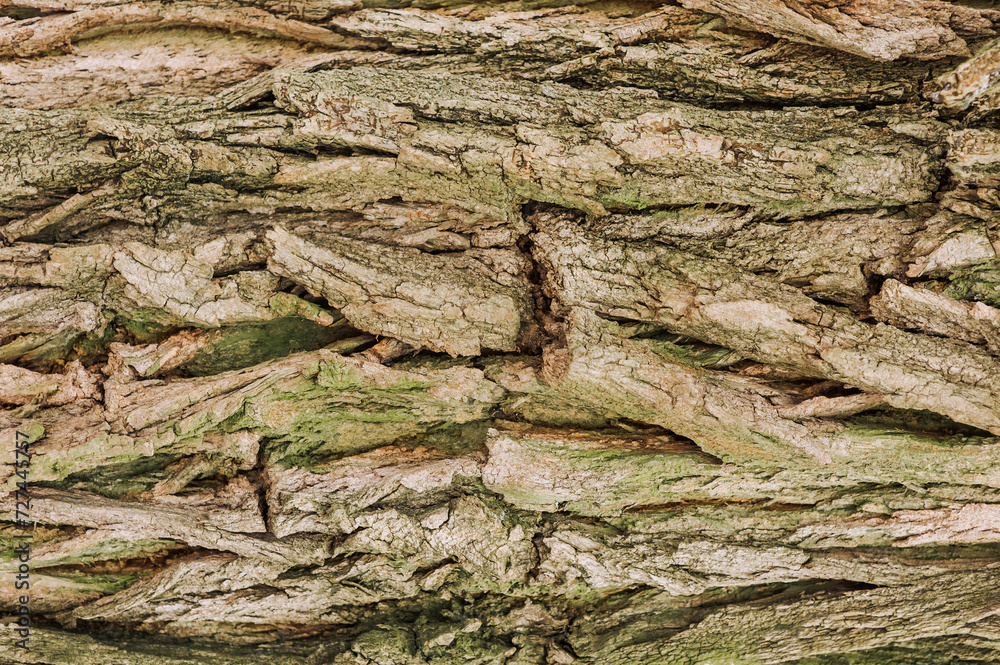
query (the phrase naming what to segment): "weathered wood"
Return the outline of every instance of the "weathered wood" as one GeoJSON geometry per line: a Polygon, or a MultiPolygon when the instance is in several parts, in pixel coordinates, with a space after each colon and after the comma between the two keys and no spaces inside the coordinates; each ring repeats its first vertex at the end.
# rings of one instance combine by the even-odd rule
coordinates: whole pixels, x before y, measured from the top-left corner
{"type": "Polygon", "coordinates": [[[790,368],[807,375],[838,381],[884,395],[890,404],[904,408],[931,410],[1000,435],[999,402],[1000,363],[987,351],[962,347],[930,337],[913,335],[890,327],[868,326],[845,312],[806,298],[800,291],[732,268],[727,262],[704,258],[692,259],[687,254],[649,244],[607,242],[586,233],[564,218],[538,219],[539,231],[535,235],[538,257],[547,276],[546,289],[564,308],[579,307],[618,318],[663,324],[668,330],[734,349],[764,363],[790,368]],[[956,371],[939,374],[941,365],[954,367],[956,371]]]}
{"type": "Polygon", "coordinates": [[[876,0],[854,0],[834,3],[822,1],[803,3],[769,0],[762,2],[748,2],[744,0],[685,0],[685,6],[720,14],[737,25],[806,43],[818,44],[880,60],[892,60],[902,57],[938,59],[950,56],[969,56],[969,51],[963,37],[980,37],[993,34],[998,15],[995,11],[962,7],[943,2],[926,2],[904,1],[887,5],[876,0]]]}
{"type": "Polygon", "coordinates": [[[559,665],[605,663],[996,663],[1000,658],[997,597],[1000,559],[1000,245],[995,76],[997,11],[938,2],[688,0],[660,5],[543,0],[466,6],[447,0],[167,3],[112,0],[17,0],[0,11],[0,477],[0,663],[300,663],[304,665],[559,665]],[[17,544],[31,542],[31,649],[17,647],[18,578],[17,544]],[[20,475],[18,444],[32,452],[26,485],[20,475]]]}

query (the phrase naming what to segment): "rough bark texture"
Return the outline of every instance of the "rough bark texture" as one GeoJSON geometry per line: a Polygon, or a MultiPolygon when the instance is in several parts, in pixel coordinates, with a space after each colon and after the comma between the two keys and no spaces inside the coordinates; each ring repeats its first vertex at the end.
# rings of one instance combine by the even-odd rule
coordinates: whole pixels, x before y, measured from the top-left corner
{"type": "Polygon", "coordinates": [[[674,3],[525,1],[467,6],[450,0],[221,1],[13,0],[0,7],[0,477],[0,663],[165,665],[278,663],[295,665],[970,664],[1000,662],[1000,10],[937,0],[683,0],[674,3]],[[19,545],[30,543],[30,591],[16,589],[19,545]],[[30,598],[31,636],[25,651],[17,623],[24,593],[30,598]]]}

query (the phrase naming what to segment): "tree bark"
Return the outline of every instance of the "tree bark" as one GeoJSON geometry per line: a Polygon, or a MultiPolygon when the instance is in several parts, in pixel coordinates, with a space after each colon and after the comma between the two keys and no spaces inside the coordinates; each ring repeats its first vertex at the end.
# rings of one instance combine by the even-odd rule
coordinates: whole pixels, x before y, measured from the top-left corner
{"type": "Polygon", "coordinates": [[[938,0],[604,2],[576,5],[550,0],[468,5],[442,0],[233,1],[13,0],[0,8],[0,475],[0,663],[391,665],[993,663],[1000,660],[1000,136],[1000,11],[938,0]]]}

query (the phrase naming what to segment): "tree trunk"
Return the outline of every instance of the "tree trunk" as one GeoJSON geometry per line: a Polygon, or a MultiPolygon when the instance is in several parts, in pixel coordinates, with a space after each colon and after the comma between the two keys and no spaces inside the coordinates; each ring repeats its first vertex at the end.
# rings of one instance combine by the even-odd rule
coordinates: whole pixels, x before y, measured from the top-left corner
{"type": "Polygon", "coordinates": [[[67,664],[511,665],[993,663],[1000,661],[1000,257],[1000,11],[933,0],[602,2],[576,6],[553,0],[465,5],[450,0],[141,2],[123,0],[13,0],[0,7],[0,466],[3,475],[0,663],[67,664]]]}

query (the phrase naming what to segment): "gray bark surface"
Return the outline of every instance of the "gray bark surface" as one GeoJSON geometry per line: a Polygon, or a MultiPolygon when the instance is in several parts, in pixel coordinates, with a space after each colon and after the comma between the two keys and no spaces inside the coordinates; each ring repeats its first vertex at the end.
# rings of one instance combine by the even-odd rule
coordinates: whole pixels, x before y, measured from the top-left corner
{"type": "Polygon", "coordinates": [[[0,478],[0,664],[549,665],[986,664],[1000,661],[1000,129],[1000,11],[947,2],[681,0],[665,4],[547,0],[471,5],[441,0],[234,1],[14,0],[0,8],[0,478]],[[29,594],[32,620],[29,650],[17,647],[19,596],[29,594]],[[31,542],[30,591],[15,589],[22,543],[31,542]],[[17,463],[19,443],[31,449],[27,478],[17,463]],[[16,520],[27,492],[29,524],[16,520]]]}

